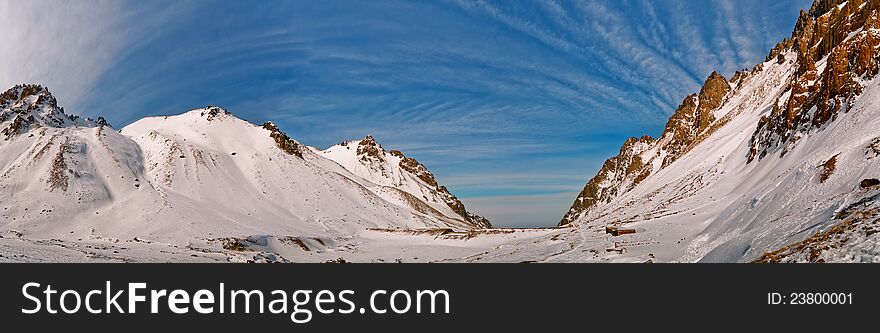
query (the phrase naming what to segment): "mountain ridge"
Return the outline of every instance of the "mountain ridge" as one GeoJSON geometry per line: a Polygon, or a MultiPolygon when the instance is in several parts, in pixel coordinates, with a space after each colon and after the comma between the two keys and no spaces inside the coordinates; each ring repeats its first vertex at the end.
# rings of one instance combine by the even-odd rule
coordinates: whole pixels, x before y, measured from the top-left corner
{"type": "Polygon", "coordinates": [[[877,138],[871,133],[876,123],[878,48],[880,39],[879,0],[817,0],[808,11],[801,12],[791,36],[773,47],[764,62],[725,81],[731,89],[726,91],[718,78],[713,86],[708,78],[699,94],[687,96],[672,116],[659,140],[648,137],[627,139],[618,155],[609,159],[581,192],[559,225],[574,224],[584,232],[610,226],[632,228],[638,232],[613,243],[636,242],[620,260],[709,261],[875,261],[878,256],[871,249],[878,244],[875,232],[877,199],[875,181],[879,167],[870,155],[877,138]],[[698,98],[708,86],[714,95],[707,107],[698,98]],[[670,142],[680,143],[668,148],[670,142]]]}
{"type": "MultiPolygon", "coordinates": [[[[823,77],[827,81],[824,85],[835,84],[830,90],[809,83],[818,79],[814,62],[830,54],[838,44],[829,41],[843,42],[842,36],[857,26],[859,30],[880,28],[880,23],[875,16],[870,15],[878,6],[877,1],[816,0],[808,11],[801,11],[791,37],[779,42],[769,53],[764,62],[785,62],[784,52],[794,50],[799,61],[797,68],[798,81],[787,84],[804,91],[792,93],[782,107],[776,106],[771,115],[762,117],[751,139],[752,150],[749,154],[750,162],[758,155],[766,155],[775,141],[795,140],[793,132],[796,121],[812,121],[813,128],[831,119],[842,105],[836,104],[829,106],[828,102],[840,95],[845,98],[858,93],[855,83],[852,79],[830,82],[833,66],[827,67],[823,77]],[[812,120],[803,120],[805,114],[797,112],[818,102],[816,94],[830,92],[831,96],[823,96],[823,110],[812,120]],[[809,98],[803,98],[807,86],[812,87],[809,98]],[[837,26],[844,26],[839,29],[832,29],[837,26]],[[862,26],[853,22],[863,22],[862,26]]],[[[729,82],[720,74],[713,71],[706,80],[698,93],[687,96],[670,117],[660,138],[671,135],[679,144],[670,149],[665,146],[661,148],[667,152],[660,169],[683,154],[682,150],[701,141],[697,136],[715,121],[713,111],[721,107],[721,98],[729,92],[730,84],[736,85],[751,74],[763,70],[763,62],[750,70],[737,71],[729,82]]],[[[621,190],[628,190],[623,184],[600,189],[597,184],[621,164],[626,166],[626,175],[635,184],[657,170],[644,168],[641,160],[622,163],[618,161],[634,154],[633,141],[644,142],[654,142],[649,136],[627,139],[618,155],[607,160],[596,176],[590,179],[559,224],[564,225],[570,223],[598,202],[607,201],[621,190]]],[[[866,40],[855,43],[863,54],[855,53],[841,65],[846,67],[836,71],[854,70],[858,76],[869,72],[872,78],[877,72],[877,61],[871,61],[877,47],[867,47],[880,37],[874,33],[865,33],[866,40]],[[849,68],[849,62],[856,62],[854,68],[849,68]]],[[[837,52],[843,58],[847,53],[837,52]]]]}
{"type": "Polygon", "coordinates": [[[375,184],[314,152],[290,137],[269,121],[260,126],[243,120],[223,108],[212,106],[192,110],[178,115],[145,117],[116,131],[102,117],[95,121],[66,114],[48,90],[38,85],[18,85],[1,94],[0,123],[5,139],[0,141],[0,195],[7,205],[0,218],[0,229],[31,237],[132,238],[159,240],[166,242],[211,242],[219,236],[244,238],[256,235],[312,235],[316,237],[333,237],[356,234],[370,228],[449,228],[458,230],[491,227],[467,216],[434,214],[420,198],[388,194],[394,190],[375,184]]]}
{"type": "Polygon", "coordinates": [[[385,150],[375,139],[373,135],[369,134],[360,140],[344,141],[339,144],[320,151],[320,154],[338,163],[350,171],[376,183],[401,189],[417,198],[423,198],[426,203],[440,211],[452,210],[445,216],[457,216],[474,225],[481,228],[490,228],[491,224],[487,219],[469,212],[461,201],[444,186],[439,184],[427,167],[412,157],[408,157],[398,150],[385,150]]]}

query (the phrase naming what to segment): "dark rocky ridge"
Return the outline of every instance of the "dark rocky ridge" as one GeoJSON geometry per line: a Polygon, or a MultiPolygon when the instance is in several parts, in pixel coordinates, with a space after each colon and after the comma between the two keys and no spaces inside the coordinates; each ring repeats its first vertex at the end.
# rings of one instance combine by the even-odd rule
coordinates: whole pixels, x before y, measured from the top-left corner
{"type": "MultiPolygon", "coordinates": [[[[816,0],[808,11],[801,12],[791,37],[783,40],[772,49],[764,61],[786,62],[784,53],[791,51],[797,55],[796,74],[787,84],[791,92],[788,99],[777,103],[771,114],[760,119],[750,141],[749,162],[777,151],[783,156],[801,135],[812,130],[820,130],[824,124],[834,119],[839,112],[847,112],[853,98],[861,93],[860,79],[871,79],[878,74],[878,55],[877,48],[880,43],[880,21],[876,10],[880,7],[880,0],[816,0]],[[816,62],[828,56],[827,64],[822,72],[818,72],[816,62]]],[[[760,63],[751,71],[738,71],[729,82],[715,72],[708,77],[699,94],[687,96],[670,118],[660,139],[654,140],[646,136],[641,139],[631,138],[625,142],[619,154],[607,160],[596,176],[590,179],[559,225],[571,223],[598,203],[606,202],[631,189],[651,173],[651,167],[638,156],[649,146],[659,143],[668,154],[661,163],[661,169],[679,158],[724,123],[715,120],[712,112],[723,105],[725,97],[752,73],[763,70],[760,63]]]]}
{"type": "MultiPolygon", "coordinates": [[[[449,207],[466,221],[477,228],[491,228],[491,223],[484,217],[470,213],[462,202],[444,186],[438,184],[432,172],[425,166],[413,158],[405,156],[400,150],[392,150],[387,153],[402,159],[398,164],[400,168],[416,177],[435,190],[443,199],[445,203],[449,207]]],[[[386,162],[385,151],[376,141],[372,135],[368,135],[358,142],[357,151],[358,158],[363,162],[368,163],[372,160],[378,162],[386,162]]]]}
{"type": "MultiPolygon", "coordinates": [[[[732,89],[730,82],[717,72],[713,72],[706,79],[699,93],[687,96],[669,119],[660,138],[656,140],[649,136],[638,138],[633,137],[625,141],[618,155],[610,158],[604,163],[598,174],[589,180],[559,224],[564,225],[571,223],[592,207],[603,202],[607,202],[637,185],[654,171],[650,160],[644,161],[640,155],[651,149],[658,148],[656,154],[650,158],[662,158],[661,167],[665,167],[683,155],[708,135],[713,129],[715,121],[714,111],[720,107],[732,89]],[[661,156],[661,151],[666,154],[661,156]]],[[[750,72],[742,71],[737,73],[731,81],[738,85],[750,72]]]]}
{"type": "Polygon", "coordinates": [[[265,122],[262,127],[270,132],[270,136],[273,140],[278,148],[287,154],[296,156],[303,159],[302,152],[302,146],[294,140],[290,138],[283,132],[272,122],[265,122]]]}
{"type": "MultiPolygon", "coordinates": [[[[32,84],[26,84],[15,86],[0,94],[0,124],[4,125],[0,132],[7,141],[14,136],[28,131],[32,128],[41,127],[61,127],[74,125],[81,126],[99,126],[97,123],[88,118],[82,120],[79,116],[66,114],[62,108],[58,107],[57,100],[44,86],[32,84]]],[[[100,123],[107,125],[103,118],[99,118],[100,123]]]]}
{"type": "Polygon", "coordinates": [[[877,11],[880,6],[879,0],[819,0],[814,3],[808,12],[801,11],[792,36],[777,45],[770,54],[791,50],[797,53],[798,61],[796,74],[790,83],[791,93],[787,100],[780,101],[769,116],[762,117],[750,141],[749,161],[763,158],[772,153],[779,151],[781,156],[791,149],[801,135],[820,128],[828,122],[836,118],[837,114],[848,111],[854,98],[860,94],[863,88],[858,81],[873,79],[878,73],[877,47],[880,40],[880,22],[877,11]],[[827,63],[822,72],[818,71],[816,62],[827,57],[827,63]]]}

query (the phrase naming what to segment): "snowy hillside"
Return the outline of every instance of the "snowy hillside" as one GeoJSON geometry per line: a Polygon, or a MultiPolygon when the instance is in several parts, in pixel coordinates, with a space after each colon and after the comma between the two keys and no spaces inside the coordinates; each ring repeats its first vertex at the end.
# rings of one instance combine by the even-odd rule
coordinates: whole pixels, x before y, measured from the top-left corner
{"type": "Polygon", "coordinates": [[[739,73],[726,83],[731,89],[718,89],[717,76],[710,77],[699,95],[689,96],[674,114],[659,141],[648,138],[628,140],[619,156],[612,158],[587,185],[562,223],[575,225],[584,236],[580,247],[594,251],[591,258],[582,258],[575,250],[558,260],[690,261],[880,261],[880,241],[877,211],[879,190],[876,179],[880,177],[880,159],[875,158],[880,148],[880,81],[876,80],[880,42],[879,1],[817,1],[809,12],[802,12],[792,37],[780,43],[761,65],[739,73]],[[716,103],[700,111],[706,89],[718,91],[716,103]],[[619,236],[606,235],[606,226],[636,232],[619,236]],[[683,150],[671,151],[668,145],[677,137],[684,137],[683,150]]]}
{"type": "Polygon", "coordinates": [[[212,222],[210,228],[219,232],[240,229],[237,225],[242,225],[254,232],[275,234],[279,232],[296,233],[330,233],[349,234],[367,227],[399,227],[418,228],[448,226],[445,222],[382,199],[367,189],[373,185],[349,173],[332,162],[317,155],[281,133],[271,124],[259,126],[243,121],[216,106],[192,111],[176,116],[145,118],[123,128],[121,133],[133,139],[141,148],[151,183],[165,196],[195,209],[208,206],[214,215],[223,212],[230,225],[226,226],[212,222]]]}
{"type": "Polygon", "coordinates": [[[438,184],[433,175],[426,167],[413,158],[407,157],[398,150],[387,151],[369,135],[361,140],[355,141],[347,141],[317,153],[336,162],[351,172],[360,177],[380,186],[371,188],[379,195],[390,200],[398,201],[404,205],[409,205],[424,213],[433,215],[443,219],[450,219],[459,220],[466,225],[470,224],[482,228],[488,228],[492,226],[486,219],[468,212],[462,202],[456,197],[444,186],[438,184]]]}
{"type": "MultiPolygon", "coordinates": [[[[117,132],[102,120],[94,121],[65,114],[48,91],[38,85],[15,86],[1,96],[3,139],[0,143],[0,197],[4,203],[0,232],[32,245],[52,241],[63,242],[65,248],[84,245],[80,242],[130,242],[227,251],[236,249],[248,239],[262,246],[295,247],[311,242],[315,246],[329,246],[372,228],[385,230],[447,228],[464,231],[477,227],[488,227],[488,223],[467,213],[457,199],[442,187],[429,184],[402,168],[409,159],[389,155],[401,183],[395,185],[365,173],[354,173],[291,139],[270,122],[260,126],[247,122],[218,107],[199,109],[175,116],[144,118],[117,132]],[[447,201],[459,204],[465,215],[459,215],[447,201]]],[[[414,166],[432,175],[418,162],[414,166]]]]}

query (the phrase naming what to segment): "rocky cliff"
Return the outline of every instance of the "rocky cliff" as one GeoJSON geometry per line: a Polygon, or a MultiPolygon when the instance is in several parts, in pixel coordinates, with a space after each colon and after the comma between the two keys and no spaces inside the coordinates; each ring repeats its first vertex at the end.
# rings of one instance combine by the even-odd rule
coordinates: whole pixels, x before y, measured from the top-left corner
{"type": "Polygon", "coordinates": [[[625,236],[590,239],[582,251],[595,253],[587,260],[709,262],[802,262],[877,262],[880,193],[878,148],[880,121],[880,80],[877,80],[880,42],[880,0],[819,0],[799,15],[791,36],[778,43],[763,61],[752,69],[738,72],[728,81],[713,73],[698,94],[687,96],[671,117],[660,139],[628,139],[617,156],[608,160],[597,175],[589,181],[561,223],[570,224],[581,230],[600,231],[609,226],[623,226],[637,233],[625,236]],[[605,255],[602,246],[618,252],[605,255]]]}
{"type": "MultiPolygon", "coordinates": [[[[782,63],[788,60],[795,60],[796,74],[784,83],[788,93],[780,97],[770,113],[761,117],[750,141],[749,162],[777,151],[783,156],[806,133],[816,130],[852,106],[853,98],[861,93],[864,82],[874,78],[878,73],[877,50],[880,45],[880,21],[877,17],[878,0],[819,0],[807,11],[801,12],[791,36],[778,43],[770,52],[765,61],[782,63]],[[793,53],[794,59],[786,59],[786,53],[793,53]]],[[[763,63],[751,70],[737,72],[729,82],[716,72],[711,73],[698,94],[687,96],[670,118],[660,139],[655,141],[645,138],[627,140],[618,155],[609,159],[594,178],[590,179],[560,223],[564,225],[572,222],[598,203],[610,201],[613,197],[630,189],[646,177],[669,165],[724,123],[715,113],[724,103],[727,96],[751,74],[762,71],[763,63]]]]}
{"type": "MultiPolygon", "coordinates": [[[[97,123],[89,119],[81,119],[77,116],[65,114],[63,108],[59,107],[55,98],[48,89],[39,85],[27,84],[23,85],[17,85],[0,94],[0,122],[3,126],[0,132],[7,141],[14,136],[28,131],[33,128],[42,127],[62,127],[70,125],[87,126],[93,126],[97,123]]],[[[100,123],[107,124],[104,120],[100,118],[100,123]]]]}
{"type": "Polygon", "coordinates": [[[759,159],[777,151],[783,156],[805,133],[819,129],[842,112],[847,112],[852,105],[853,98],[861,94],[864,82],[873,79],[878,73],[877,51],[880,41],[880,22],[877,17],[877,11],[880,1],[854,0],[847,1],[833,0],[815,1],[809,12],[801,12],[791,38],[780,43],[773,51],[789,49],[795,51],[798,59],[796,76],[789,83],[792,92],[780,100],[770,114],[761,118],[750,142],[749,160],[759,159]],[[821,68],[816,65],[820,61],[824,64],[821,68]]]}
{"type": "MultiPolygon", "coordinates": [[[[669,119],[660,138],[656,140],[647,135],[641,138],[631,138],[625,141],[618,155],[607,160],[596,176],[589,180],[559,225],[565,225],[575,220],[596,204],[609,201],[619,194],[627,191],[638,184],[649,175],[670,164],[696,144],[712,130],[712,126],[717,120],[716,110],[722,105],[726,96],[731,90],[731,83],[717,72],[712,72],[705,81],[699,93],[687,96],[669,119]]],[[[735,78],[733,85],[749,72],[739,72],[735,78]]]]}

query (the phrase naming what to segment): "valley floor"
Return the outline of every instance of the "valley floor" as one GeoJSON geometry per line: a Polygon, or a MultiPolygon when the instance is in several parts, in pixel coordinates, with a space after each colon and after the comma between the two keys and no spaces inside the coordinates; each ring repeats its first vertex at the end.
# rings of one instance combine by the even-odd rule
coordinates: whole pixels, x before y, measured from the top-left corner
{"type": "Polygon", "coordinates": [[[676,233],[661,237],[662,233],[636,234],[613,236],[600,227],[572,227],[536,229],[485,229],[466,232],[458,232],[447,229],[408,230],[404,229],[367,229],[351,237],[309,238],[262,236],[231,238],[203,239],[185,244],[171,244],[134,238],[127,240],[93,237],[89,239],[35,239],[10,230],[0,237],[0,262],[358,262],[371,263],[426,262],[647,262],[669,261],[680,256],[685,246],[676,233]]]}
{"type": "MultiPolygon", "coordinates": [[[[558,228],[512,229],[501,228],[464,231],[440,228],[430,229],[395,229],[368,228],[346,237],[328,233],[324,236],[256,235],[237,237],[195,238],[164,241],[138,238],[122,239],[91,234],[86,236],[75,234],[46,238],[7,229],[0,231],[0,262],[176,262],[244,263],[251,262],[313,263],[338,262],[371,263],[432,263],[481,262],[528,263],[557,262],[565,263],[586,262],[648,263],[714,261],[699,255],[708,244],[703,234],[708,223],[697,220],[660,218],[616,225],[610,229],[600,222],[575,224],[558,228]]],[[[804,240],[776,248],[758,257],[744,257],[743,261],[778,262],[880,262],[880,204],[871,198],[853,203],[838,212],[839,221],[810,235],[804,234],[804,240]]]]}
{"type": "Polygon", "coordinates": [[[33,239],[15,232],[6,232],[0,239],[0,262],[350,262],[373,263],[448,262],[532,262],[545,261],[570,250],[580,237],[572,228],[556,229],[488,229],[469,232],[455,232],[447,229],[403,230],[367,229],[355,236],[326,238],[307,238],[264,236],[253,236],[241,239],[233,238],[206,239],[183,244],[171,244],[138,239],[123,240],[117,239],[33,239]]]}

